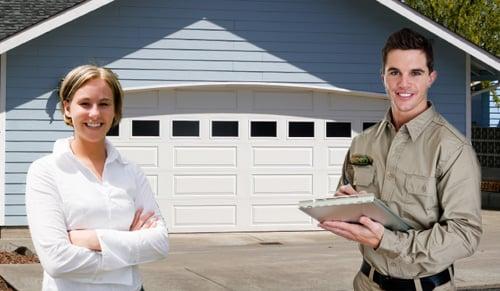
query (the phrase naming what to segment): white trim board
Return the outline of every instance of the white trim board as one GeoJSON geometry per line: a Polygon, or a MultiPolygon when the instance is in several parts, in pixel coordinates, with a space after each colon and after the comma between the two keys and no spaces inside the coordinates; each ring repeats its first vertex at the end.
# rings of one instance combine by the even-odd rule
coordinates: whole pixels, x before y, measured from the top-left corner
{"type": "Polygon", "coordinates": [[[318,86],[302,84],[275,83],[259,82],[197,82],[195,83],[171,84],[136,87],[126,87],[122,89],[126,92],[140,92],[153,90],[187,88],[208,88],[206,89],[245,87],[252,88],[256,88],[287,89],[291,89],[299,91],[309,90],[318,92],[337,93],[341,93],[345,95],[367,97],[378,99],[389,99],[385,93],[379,93],[364,91],[351,90],[343,88],[331,86],[318,86]]]}
{"type": "Polygon", "coordinates": [[[89,13],[101,7],[114,1],[115,0],[90,0],[77,5],[62,12],[56,15],[38,23],[21,32],[15,34],[0,42],[0,55],[10,50],[46,33],[65,24],[89,13]]]}
{"type": "Polygon", "coordinates": [[[6,67],[7,57],[6,53],[0,54],[0,150],[0,213],[0,226],[5,226],[5,120],[6,114],[5,110],[6,98],[6,67]]]}
{"type": "Polygon", "coordinates": [[[397,13],[439,37],[470,55],[474,57],[495,69],[495,70],[500,71],[500,63],[499,59],[473,44],[468,41],[431,20],[421,15],[412,9],[403,4],[398,1],[390,0],[376,0],[381,4],[397,13]]]}

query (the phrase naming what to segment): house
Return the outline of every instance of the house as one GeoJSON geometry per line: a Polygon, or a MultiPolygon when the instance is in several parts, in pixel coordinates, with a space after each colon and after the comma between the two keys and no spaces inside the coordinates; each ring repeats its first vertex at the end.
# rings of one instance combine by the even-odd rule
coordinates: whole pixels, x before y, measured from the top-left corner
{"type": "Polygon", "coordinates": [[[300,230],[315,229],[314,222],[297,210],[297,201],[334,194],[350,139],[381,118],[388,104],[380,78],[380,51],[388,35],[403,27],[410,27],[433,39],[439,78],[430,92],[430,98],[447,119],[470,138],[471,130],[471,95],[469,85],[474,78],[498,77],[500,66],[498,59],[396,1],[382,0],[291,0],[247,1],[225,0],[89,0],[79,1],[22,1],[20,12],[4,18],[0,46],[0,112],[0,144],[5,145],[0,157],[0,226],[26,226],[24,202],[26,172],[32,161],[51,152],[54,140],[72,135],[71,129],[64,124],[57,102],[58,81],[74,66],[89,63],[107,66],[118,74],[126,92],[123,122],[109,137],[122,153],[145,170],[171,232],[300,230]]]}

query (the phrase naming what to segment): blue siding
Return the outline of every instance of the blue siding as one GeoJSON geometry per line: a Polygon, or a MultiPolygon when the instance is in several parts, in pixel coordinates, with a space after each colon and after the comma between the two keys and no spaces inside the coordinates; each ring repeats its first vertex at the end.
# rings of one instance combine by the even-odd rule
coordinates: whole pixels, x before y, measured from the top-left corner
{"type": "MultiPolygon", "coordinates": [[[[123,0],[115,2],[63,26],[9,52],[7,64],[6,167],[6,225],[26,224],[24,205],[24,176],[31,161],[50,152],[54,139],[71,135],[71,129],[64,125],[57,105],[56,86],[61,77],[72,67],[85,63],[91,63],[108,66],[118,73],[124,87],[129,87],[214,81],[250,81],[307,84],[342,87],[355,90],[384,92],[379,73],[381,48],[390,33],[404,26],[422,30],[374,1],[358,0],[276,0],[272,1],[196,0],[152,0],[148,1],[123,0]]],[[[465,131],[465,55],[437,37],[423,32],[434,39],[439,77],[430,94],[437,108],[460,130],[465,131]]]]}

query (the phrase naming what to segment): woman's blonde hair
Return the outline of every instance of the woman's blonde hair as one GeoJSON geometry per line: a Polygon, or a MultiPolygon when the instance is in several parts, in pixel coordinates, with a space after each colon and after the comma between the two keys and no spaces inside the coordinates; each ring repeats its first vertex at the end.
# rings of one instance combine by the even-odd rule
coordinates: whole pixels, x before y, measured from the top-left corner
{"type": "Polygon", "coordinates": [[[73,126],[71,117],[65,115],[64,106],[64,101],[71,102],[75,92],[89,81],[98,78],[105,80],[113,94],[114,109],[115,113],[112,126],[116,126],[120,122],[122,115],[123,91],[119,82],[117,75],[109,69],[92,65],[82,65],[71,70],[63,79],[59,91],[59,97],[61,105],[61,110],[66,124],[73,126]]]}

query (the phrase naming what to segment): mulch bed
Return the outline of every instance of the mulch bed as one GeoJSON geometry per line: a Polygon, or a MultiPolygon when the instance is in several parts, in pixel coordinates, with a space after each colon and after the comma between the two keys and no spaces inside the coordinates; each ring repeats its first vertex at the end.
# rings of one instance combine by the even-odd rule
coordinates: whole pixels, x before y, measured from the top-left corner
{"type": "MultiPolygon", "coordinates": [[[[37,256],[29,251],[26,247],[21,247],[11,252],[9,251],[0,251],[0,264],[28,264],[39,263],[39,260],[37,256]]],[[[10,286],[9,286],[5,280],[0,276],[0,291],[17,291],[10,286]]]]}
{"type": "Polygon", "coordinates": [[[23,255],[15,252],[1,251],[0,252],[0,264],[26,264],[39,263],[38,257],[36,255],[30,254],[23,255]]]}

